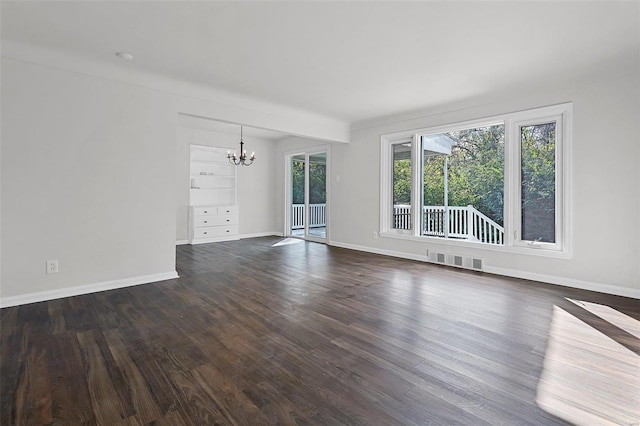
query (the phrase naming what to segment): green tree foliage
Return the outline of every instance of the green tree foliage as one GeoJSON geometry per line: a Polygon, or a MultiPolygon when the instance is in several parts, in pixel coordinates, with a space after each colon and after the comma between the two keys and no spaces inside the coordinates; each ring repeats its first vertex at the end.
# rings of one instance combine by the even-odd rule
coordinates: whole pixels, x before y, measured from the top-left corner
{"type": "Polygon", "coordinates": [[[400,159],[394,161],[393,182],[393,204],[411,204],[411,163],[410,159],[400,159]]]}
{"type": "Polygon", "coordinates": [[[536,240],[544,242],[555,242],[555,145],[556,136],[555,122],[521,127],[521,161],[522,239],[531,241],[536,240]]]}
{"type": "MultiPolygon", "coordinates": [[[[322,204],[326,203],[326,163],[310,162],[309,167],[309,200],[310,204],[322,204]]],[[[304,204],[305,161],[294,159],[292,162],[292,200],[293,204],[304,204]]]]}
{"type": "Polygon", "coordinates": [[[303,204],[304,202],[305,162],[294,159],[292,162],[292,204],[303,204]]]}
{"type": "Polygon", "coordinates": [[[444,156],[442,155],[425,158],[423,171],[424,175],[423,184],[423,205],[428,206],[440,206],[444,205],[444,156]]]}
{"type": "MultiPolygon", "coordinates": [[[[504,125],[496,125],[449,132],[442,134],[455,142],[448,160],[448,205],[453,206],[464,206],[471,205],[501,225],[504,220],[504,125]]],[[[555,123],[524,126],[521,130],[521,142],[522,217],[523,239],[547,242],[555,242],[555,123]]],[[[444,205],[444,154],[425,156],[423,170],[423,205],[438,206],[444,205]]],[[[411,196],[411,164],[410,159],[394,159],[394,204],[410,204],[411,196]]]]}
{"type": "Polygon", "coordinates": [[[311,162],[309,166],[310,181],[309,186],[309,192],[310,204],[322,204],[326,203],[326,163],[317,163],[311,162]]]}
{"type": "MultiPolygon", "coordinates": [[[[448,205],[453,206],[464,206],[471,205],[498,223],[503,224],[504,214],[504,125],[495,125],[484,127],[448,132],[443,134],[455,142],[451,153],[448,157],[448,205]]],[[[425,156],[423,191],[424,205],[440,206],[444,204],[444,155],[425,156]]]]}

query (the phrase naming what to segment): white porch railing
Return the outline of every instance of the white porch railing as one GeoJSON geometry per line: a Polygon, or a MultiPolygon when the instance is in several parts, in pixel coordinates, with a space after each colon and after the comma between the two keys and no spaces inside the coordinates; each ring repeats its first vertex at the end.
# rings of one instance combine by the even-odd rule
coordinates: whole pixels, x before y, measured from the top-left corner
{"type": "Polygon", "coordinates": [[[394,224],[393,229],[402,229],[406,230],[411,229],[412,225],[411,220],[411,205],[393,205],[394,215],[394,224]]]}
{"type": "MultiPolygon", "coordinates": [[[[309,228],[326,227],[326,204],[309,204],[310,211],[309,214],[309,228]]],[[[304,211],[304,204],[292,204],[291,217],[291,229],[303,229],[305,224],[304,220],[305,216],[304,211]]]]}
{"type": "MultiPolygon", "coordinates": [[[[464,239],[472,241],[478,241],[484,243],[502,245],[504,237],[504,228],[494,221],[470,205],[465,207],[459,206],[448,206],[448,230],[445,224],[445,206],[423,206],[422,223],[422,235],[464,239]]],[[[394,229],[411,229],[411,205],[394,205],[394,229]]]]}

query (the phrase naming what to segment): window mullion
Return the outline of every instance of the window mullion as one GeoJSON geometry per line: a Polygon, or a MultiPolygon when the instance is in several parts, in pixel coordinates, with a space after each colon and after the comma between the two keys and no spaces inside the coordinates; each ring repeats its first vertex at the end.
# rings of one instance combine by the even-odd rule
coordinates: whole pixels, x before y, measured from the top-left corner
{"type": "Polygon", "coordinates": [[[422,146],[421,139],[417,134],[413,136],[412,149],[412,218],[413,236],[420,236],[422,232],[422,228],[421,224],[422,218],[422,182],[423,178],[422,155],[421,156],[422,146]]]}
{"type": "Polygon", "coordinates": [[[519,203],[520,197],[520,160],[519,139],[517,133],[517,127],[512,119],[507,119],[505,122],[505,172],[504,185],[505,245],[510,246],[517,240],[520,233],[519,223],[520,209],[519,203]]]}
{"type": "Polygon", "coordinates": [[[559,247],[563,247],[564,243],[564,233],[563,222],[565,205],[563,199],[565,197],[564,184],[564,179],[563,174],[565,169],[564,164],[564,157],[563,153],[564,145],[564,128],[563,117],[559,116],[556,120],[556,135],[555,158],[556,162],[555,177],[556,181],[555,188],[555,201],[556,205],[555,224],[556,243],[559,247]]]}

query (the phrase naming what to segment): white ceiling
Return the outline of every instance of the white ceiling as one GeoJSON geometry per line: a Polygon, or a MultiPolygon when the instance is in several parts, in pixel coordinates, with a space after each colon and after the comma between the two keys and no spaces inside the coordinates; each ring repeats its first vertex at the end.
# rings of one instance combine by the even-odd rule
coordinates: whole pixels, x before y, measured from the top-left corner
{"type": "Polygon", "coordinates": [[[115,62],[117,50],[135,54],[135,60],[125,66],[289,106],[350,122],[431,107],[509,88],[534,80],[552,81],[626,54],[639,55],[639,2],[481,2],[451,2],[437,1],[415,2],[173,2],[12,2],[2,1],[2,39],[58,50],[94,61],[115,62]]]}

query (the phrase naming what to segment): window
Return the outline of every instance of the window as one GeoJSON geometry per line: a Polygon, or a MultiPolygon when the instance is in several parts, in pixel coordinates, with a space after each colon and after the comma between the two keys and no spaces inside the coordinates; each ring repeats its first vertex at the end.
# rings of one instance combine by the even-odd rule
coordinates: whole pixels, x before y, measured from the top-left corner
{"type": "Polygon", "coordinates": [[[392,145],[393,155],[393,213],[391,226],[393,229],[408,230],[412,229],[411,210],[411,188],[412,166],[411,160],[412,150],[412,146],[411,141],[397,143],[392,145]]]}
{"type": "Polygon", "coordinates": [[[520,251],[548,255],[569,254],[568,186],[571,115],[571,103],[509,114],[497,117],[382,136],[381,192],[381,236],[440,242],[444,244],[468,244],[498,250],[520,251]]]}
{"type": "Polygon", "coordinates": [[[502,244],[504,240],[503,216],[504,212],[504,123],[494,124],[421,135],[422,173],[422,235],[497,244],[502,244]]]}
{"type": "Polygon", "coordinates": [[[514,151],[519,175],[514,179],[516,196],[518,204],[514,210],[514,236],[515,244],[539,248],[561,248],[563,240],[563,197],[567,196],[563,190],[563,161],[562,148],[567,146],[567,141],[563,139],[563,125],[565,121],[562,114],[552,116],[513,121],[514,138],[517,142],[514,151]]]}

